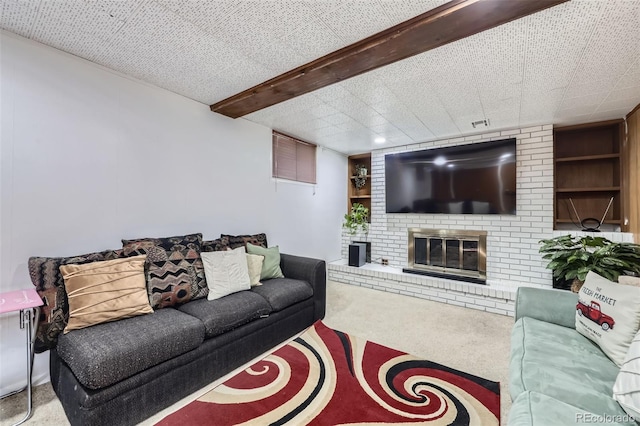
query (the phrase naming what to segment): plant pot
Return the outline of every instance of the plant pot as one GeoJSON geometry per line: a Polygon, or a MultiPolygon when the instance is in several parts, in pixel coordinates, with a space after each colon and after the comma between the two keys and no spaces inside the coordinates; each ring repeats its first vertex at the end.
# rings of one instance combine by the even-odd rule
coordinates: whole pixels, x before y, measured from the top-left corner
{"type": "Polygon", "coordinates": [[[571,291],[575,293],[578,293],[584,283],[585,282],[581,281],[577,278],[575,278],[572,282],[571,287],[571,291]]]}
{"type": "Polygon", "coordinates": [[[552,287],[556,289],[569,290],[571,289],[572,281],[570,280],[565,280],[561,278],[558,278],[554,277],[553,280],[553,285],[552,287]]]}

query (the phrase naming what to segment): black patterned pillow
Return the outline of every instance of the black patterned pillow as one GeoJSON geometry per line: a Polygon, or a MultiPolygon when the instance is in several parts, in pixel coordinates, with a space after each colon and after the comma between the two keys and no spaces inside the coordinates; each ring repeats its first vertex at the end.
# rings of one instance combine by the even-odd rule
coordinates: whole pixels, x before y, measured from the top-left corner
{"type": "Polygon", "coordinates": [[[250,243],[257,246],[261,246],[267,249],[267,238],[265,233],[259,233],[261,234],[249,235],[239,235],[237,236],[221,234],[220,240],[226,245],[232,249],[240,247],[246,247],[246,243],[250,243]]]}
{"type": "Polygon", "coordinates": [[[154,309],[158,309],[188,302],[194,298],[193,293],[193,289],[197,287],[198,277],[195,269],[192,263],[185,259],[181,260],[153,261],[147,263],[146,273],[148,294],[150,304],[154,309]]]}
{"type": "Polygon", "coordinates": [[[225,251],[226,251],[229,246],[223,242],[221,238],[217,238],[219,239],[203,241],[201,246],[202,252],[225,251]]]}
{"type": "Polygon", "coordinates": [[[123,257],[123,250],[119,249],[86,254],[77,256],[52,258],[48,257],[31,257],[28,261],[28,267],[31,280],[44,303],[41,308],[39,325],[36,331],[35,352],[40,353],[55,347],[59,334],[63,331],[67,324],[69,316],[69,309],[67,296],[65,291],[64,280],[59,268],[63,265],[72,264],[79,264],[117,259],[123,257]]]}
{"type": "Polygon", "coordinates": [[[207,296],[208,292],[201,256],[202,234],[198,233],[181,236],[158,238],[146,238],[131,240],[122,239],[124,256],[147,255],[146,269],[147,287],[151,306],[155,309],[171,306],[207,296]]]}

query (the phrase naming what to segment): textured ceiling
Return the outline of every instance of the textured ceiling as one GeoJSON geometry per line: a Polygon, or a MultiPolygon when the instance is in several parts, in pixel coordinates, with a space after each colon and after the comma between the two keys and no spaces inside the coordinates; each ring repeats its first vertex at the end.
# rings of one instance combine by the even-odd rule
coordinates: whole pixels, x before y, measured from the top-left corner
{"type": "MultiPolygon", "coordinates": [[[[381,147],[373,140],[383,136],[387,147],[487,131],[549,123],[564,125],[622,117],[640,103],[640,0],[573,0],[550,9],[245,116],[250,120],[345,153],[362,152],[381,147]],[[489,128],[474,129],[470,122],[487,118],[491,122],[489,128]]],[[[25,0],[2,0],[0,27],[172,91],[208,105],[447,2],[438,0],[25,0]]]]}

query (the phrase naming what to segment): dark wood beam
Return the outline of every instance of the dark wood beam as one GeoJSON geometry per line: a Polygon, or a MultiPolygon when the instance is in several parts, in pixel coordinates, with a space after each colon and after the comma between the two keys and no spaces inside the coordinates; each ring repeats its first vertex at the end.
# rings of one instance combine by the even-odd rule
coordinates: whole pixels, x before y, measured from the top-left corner
{"type": "Polygon", "coordinates": [[[412,56],[419,54],[556,5],[570,0],[454,0],[409,20],[301,66],[210,106],[211,110],[232,118],[237,118],[259,110],[412,56]]]}

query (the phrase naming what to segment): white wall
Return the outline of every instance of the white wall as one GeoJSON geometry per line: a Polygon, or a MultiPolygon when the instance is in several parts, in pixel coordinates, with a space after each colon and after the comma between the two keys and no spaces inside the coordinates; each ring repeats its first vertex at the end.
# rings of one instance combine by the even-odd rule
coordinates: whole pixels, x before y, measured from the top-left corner
{"type": "MultiPolygon", "coordinates": [[[[346,158],[329,150],[318,150],[318,182],[317,186],[276,182],[271,177],[271,129],[241,119],[235,120],[210,112],[207,106],[119,74],[54,49],[4,32],[0,34],[1,63],[0,226],[0,292],[32,286],[27,269],[28,256],[66,256],[119,247],[121,238],[161,236],[200,232],[209,240],[223,234],[267,232],[269,245],[279,245],[282,252],[333,260],[340,257],[341,222],[345,207],[347,175],[346,158]]],[[[25,381],[24,338],[15,313],[0,316],[0,394],[20,387],[25,381]]],[[[36,357],[35,382],[48,381],[48,353],[36,357]]]]}

